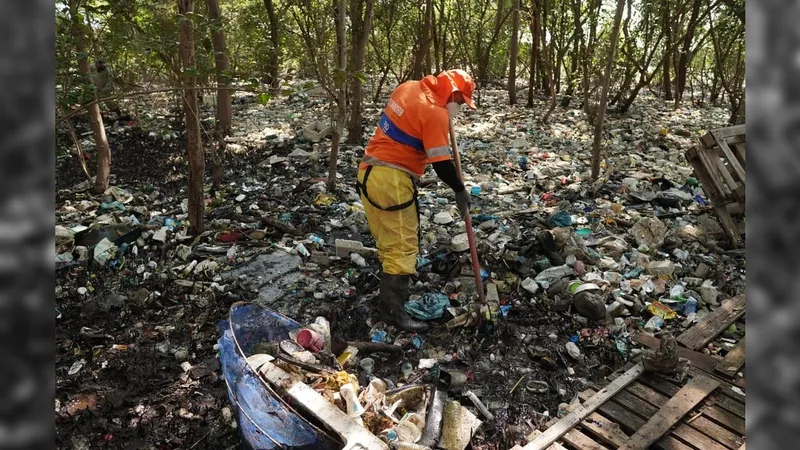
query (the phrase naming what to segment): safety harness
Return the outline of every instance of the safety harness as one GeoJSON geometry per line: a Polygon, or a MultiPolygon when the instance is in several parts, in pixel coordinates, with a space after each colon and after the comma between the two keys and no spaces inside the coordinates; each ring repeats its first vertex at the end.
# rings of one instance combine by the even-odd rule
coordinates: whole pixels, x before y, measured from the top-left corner
{"type": "MultiPolygon", "coordinates": [[[[396,126],[384,113],[381,117],[379,124],[380,127],[389,138],[401,144],[409,146],[420,152],[425,152],[422,140],[412,136],[406,133],[396,126]]],[[[418,201],[418,193],[416,184],[412,177],[412,185],[414,190],[412,199],[404,203],[387,207],[382,207],[369,198],[367,190],[367,181],[373,166],[369,165],[366,169],[363,182],[356,182],[357,192],[362,193],[372,206],[380,210],[387,211],[398,211],[407,208],[418,201]]],[[[420,209],[417,207],[418,213],[420,209]]]]}
{"type": "MultiPolygon", "coordinates": [[[[412,180],[413,192],[412,198],[408,201],[398,205],[383,207],[377,204],[369,197],[367,189],[367,184],[373,165],[368,165],[364,173],[363,183],[356,181],[356,188],[358,193],[363,195],[372,206],[383,211],[401,211],[415,204],[416,208],[418,223],[420,219],[420,212],[417,186],[413,178],[409,175],[412,180]]],[[[379,125],[386,135],[391,139],[397,142],[411,147],[418,151],[425,152],[422,140],[409,135],[393,124],[384,112],[381,117],[379,125]]],[[[421,227],[418,226],[418,239],[421,238],[421,227]]]]}

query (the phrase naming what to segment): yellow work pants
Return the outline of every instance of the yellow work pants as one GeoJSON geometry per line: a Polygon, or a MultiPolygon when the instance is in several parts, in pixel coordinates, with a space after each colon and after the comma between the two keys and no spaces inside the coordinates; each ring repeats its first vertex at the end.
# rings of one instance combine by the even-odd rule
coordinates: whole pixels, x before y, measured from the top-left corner
{"type": "MultiPolygon", "coordinates": [[[[414,188],[412,178],[406,173],[396,169],[378,166],[373,166],[365,186],[369,199],[365,196],[364,189],[361,190],[361,200],[363,204],[371,233],[375,240],[384,273],[395,275],[409,275],[415,273],[418,253],[418,213],[416,203],[396,211],[387,211],[374,207],[370,200],[383,209],[406,203],[414,197],[414,188]]],[[[363,185],[366,169],[360,169],[357,176],[358,182],[363,185]]]]}

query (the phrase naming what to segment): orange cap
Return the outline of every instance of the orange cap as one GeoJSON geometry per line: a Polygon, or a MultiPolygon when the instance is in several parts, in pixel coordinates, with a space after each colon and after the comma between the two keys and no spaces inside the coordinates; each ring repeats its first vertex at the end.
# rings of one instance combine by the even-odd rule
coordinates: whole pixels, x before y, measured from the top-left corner
{"type": "Polygon", "coordinates": [[[472,109],[477,109],[472,99],[472,97],[475,87],[474,81],[470,75],[463,70],[459,69],[446,70],[437,75],[437,85],[442,87],[445,92],[439,91],[441,98],[448,98],[454,92],[460,92],[464,98],[466,104],[472,109]]]}

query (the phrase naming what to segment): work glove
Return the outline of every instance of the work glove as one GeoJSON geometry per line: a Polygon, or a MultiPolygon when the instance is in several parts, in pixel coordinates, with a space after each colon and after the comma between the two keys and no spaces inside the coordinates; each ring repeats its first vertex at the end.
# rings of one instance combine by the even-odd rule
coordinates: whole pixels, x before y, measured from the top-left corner
{"type": "Polygon", "coordinates": [[[470,206],[470,193],[466,189],[455,193],[456,202],[462,219],[466,219],[470,206]]]}

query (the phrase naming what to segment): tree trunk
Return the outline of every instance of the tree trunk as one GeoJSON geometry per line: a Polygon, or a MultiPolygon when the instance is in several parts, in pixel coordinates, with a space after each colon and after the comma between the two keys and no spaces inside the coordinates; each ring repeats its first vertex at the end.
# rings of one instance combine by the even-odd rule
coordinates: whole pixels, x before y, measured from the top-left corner
{"type": "MultiPolygon", "coordinates": [[[[374,0],[354,0],[351,6],[351,34],[353,42],[353,71],[359,73],[363,71],[366,46],[372,22],[374,0]],[[362,10],[365,2],[366,6],[362,17],[362,10]]],[[[352,80],[352,96],[349,103],[351,107],[348,128],[348,144],[355,145],[361,141],[364,129],[362,122],[364,90],[363,83],[360,77],[354,76],[352,80]]]]}
{"type": "MultiPolygon", "coordinates": [[[[560,105],[565,108],[569,107],[569,106],[574,95],[576,81],[575,80],[576,76],[578,72],[578,64],[577,51],[576,55],[572,57],[570,62],[571,66],[569,71],[567,75],[567,79],[568,85],[560,105]]],[[[577,42],[576,45],[577,48],[577,42]]]]}
{"type": "Polygon", "coordinates": [[[513,5],[512,20],[512,31],[510,53],[510,59],[508,81],[508,92],[510,105],[516,105],[516,83],[517,63],[519,43],[519,32],[520,20],[519,16],[520,0],[515,0],[513,5]]]}
{"type": "Polygon", "coordinates": [[[527,96],[527,107],[533,107],[534,96],[534,92],[537,80],[536,75],[538,71],[539,47],[539,34],[540,30],[539,15],[539,0],[531,0],[529,29],[531,33],[532,37],[530,57],[530,65],[529,82],[527,96]]]}
{"type": "Polygon", "coordinates": [[[593,60],[596,44],[596,31],[599,19],[599,9],[601,4],[601,0],[595,0],[590,11],[590,30],[585,52],[582,56],[583,71],[583,106],[584,112],[588,114],[591,109],[589,100],[591,92],[591,61],[593,60]]]}
{"type": "Polygon", "coordinates": [[[595,125],[593,147],[592,151],[593,155],[592,162],[592,177],[595,181],[599,176],[600,166],[600,147],[604,122],[604,118],[612,69],[618,40],[620,24],[625,3],[625,0],[617,0],[616,10],[614,20],[611,37],[610,48],[605,67],[604,79],[601,94],[600,103],[598,107],[597,119],[595,125]]]}
{"type": "Polygon", "coordinates": [[[541,90],[544,94],[550,96],[549,85],[550,85],[547,74],[549,65],[546,59],[548,54],[547,41],[547,4],[548,0],[538,0],[539,10],[539,15],[541,46],[542,46],[539,55],[540,61],[539,68],[541,75],[540,79],[541,83],[541,90]]]}
{"type": "MultiPolygon", "coordinates": [[[[347,81],[346,78],[341,80],[338,86],[337,107],[337,116],[332,138],[327,185],[329,190],[333,190],[335,186],[337,172],[338,156],[342,131],[344,129],[346,118],[346,91],[347,81]]],[[[338,5],[335,12],[337,16],[337,30],[339,70],[344,73],[347,69],[346,8],[346,0],[337,0],[338,5]]]]}
{"type": "Polygon", "coordinates": [[[271,47],[268,56],[268,72],[267,82],[273,90],[277,89],[280,83],[279,74],[280,42],[278,18],[276,14],[273,0],[264,0],[264,4],[269,18],[270,34],[269,39],[271,43],[271,47]]]}
{"type": "Polygon", "coordinates": [[[425,0],[425,7],[422,34],[420,38],[420,44],[414,58],[413,65],[412,78],[418,80],[423,78],[423,64],[429,52],[431,43],[431,33],[433,9],[432,0],[425,0]]]}
{"type": "MultiPolygon", "coordinates": [[[[546,92],[550,97],[550,106],[540,121],[546,123],[557,105],[556,92],[554,85],[553,64],[549,56],[550,51],[547,46],[545,32],[541,33],[542,45],[542,50],[540,54],[541,60],[541,66],[544,73],[544,80],[546,83],[546,92]]],[[[546,20],[542,17],[542,24],[546,20]]],[[[543,2],[545,5],[548,0],[544,0],[543,2]]],[[[553,45],[550,46],[552,49],[553,45]]]]}
{"type": "Polygon", "coordinates": [[[671,72],[671,63],[673,55],[672,46],[673,30],[672,32],[671,25],[670,2],[667,0],[663,6],[663,25],[665,32],[665,39],[666,39],[662,65],[663,72],[662,79],[662,89],[665,101],[673,101],[672,91],[671,72]]]}
{"type": "Polygon", "coordinates": [[[232,93],[228,76],[230,68],[226,45],[226,38],[222,26],[222,18],[218,0],[205,0],[212,29],[212,42],[214,50],[217,81],[217,102],[215,132],[216,145],[212,145],[211,159],[212,163],[212,184],[214,190],[219,189],[221,182],[222,162],[225,150],[225,137],[231,134],[232,112],[232,105],[231,101],[232,93]]]}
{"type": "Polygon", "coordinates": [[[686,84],[687,71],[687,67],[691,59],[692,55],[690,55],[691,47],[699,15],[701,0],[693,0],[692,10],[688,24],[687,33],[683,40],[683,44],[676,69],[676,84],[675,107],[679,105],[682,99],[686,84]]]}
{"type": "MultiPolygon", "coordinates": [[[[96,173],[95,180],[92,191],[96,194],[101,194],[107,190],[109,185],[111,160],[111,153],[106,134],[99,104],[95,103],[88,107],[88,111],[93,137],[97,151],[96,158],[96,173]]],[[[71,32],[74,37],[79,71],[83,77],[83,81],[87,86],[91,86],[92,81],[90,63],[88,53],[91,28],[80,19],[78,8],[78,2],[72,1],[69,5],[72,22],[71,32]]],[[[93,86],[90,91],[95,92],[96,90],[93,86]]],[[[82,99],[83,102],[89,99],[82,99]]]]}
{"type": "Polygon", "coordinates": [[[194,15],[192,0],[178,0],[180,43],[180,56],[182,68],[182,78],[184,90],[182,94],[187,136],[188,186],[188,213],[190,224],[189,233],[196,236],[201,234],[204,229],[204,193],[203,188],[205,165],[198,113],[198,99],[194,89],[196,85],[196,76],[191,74],[190,69],[194,69],[195,59],[194,25],[192,19],[194,15]]]}

